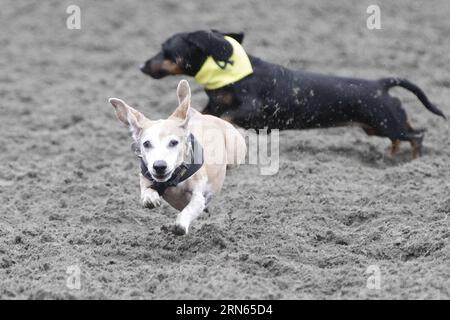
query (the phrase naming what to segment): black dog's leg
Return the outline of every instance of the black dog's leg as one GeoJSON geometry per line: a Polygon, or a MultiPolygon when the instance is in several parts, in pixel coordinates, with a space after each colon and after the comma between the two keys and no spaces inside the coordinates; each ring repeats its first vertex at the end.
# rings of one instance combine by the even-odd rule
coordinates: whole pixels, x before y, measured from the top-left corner
{"type": "Polygon", "coordinates": [[[421,156],[422,156],[422,144],[424,136],[422,135],[421,137],[417,138],[415,138],[410,141],[412,149],[412,158],[415,159],[421,156]]]}
{"type": "Polygon", "coordinates": [[[401,142],[401,140],[397,139],[391,139],[391,144],[392,142],[390,153],[391,157],[395,156],[398,153],[401,142]]]}
{"type": "Polygon", "coordinates": [[[207,104],[203,110],[200,112],[203,114],[205,114],[216,115],[214,114],[213,113],[214,110],[212,102],[209,100],[207,104]]]}
{"type": "Polygon", "coordinates": [[[386,137],[390,139],[392,143],[390,152],[391,156],[395,155],[398,152],[401,141],[406,141],[410,143],[412,147],[412,158],[414,159],[422,155],[422,143],[424,136],[424,130],[419,130],[413,129],[409,122],[405,111],[401,104],[400,100],[394,97],[388,96],[377,102],[379,105],[383,105],[381,109],[377,108],[372,109],[372,115],[363,127],[367,134],[372,135],[376,135],[382,137],[386,137]]]}
{"type": "Polygon", "coordinates": [[[406,121],[406,125],[408,129],[408,133],[409,141],[411,145],[412,149],[412,158],[415,159],[421,156],[422,156],[422,144],[423,142],[425,129],[413,129],[409,122],[410,121],[406,121]]]}
{"type": "MultiPolygon", "coordinates": [[[[398,152],[400,147],[401,141],[399,138],[395,138],[391,137],[390,140],[391,140],[391,144],[390,155],[391,157],[395,156],[398,152]]],[[[376,129],[366,124],[360,124],[360,126],[368,136],[380,136],[384,137],[386,136],[376,131],[376,129]]]]}

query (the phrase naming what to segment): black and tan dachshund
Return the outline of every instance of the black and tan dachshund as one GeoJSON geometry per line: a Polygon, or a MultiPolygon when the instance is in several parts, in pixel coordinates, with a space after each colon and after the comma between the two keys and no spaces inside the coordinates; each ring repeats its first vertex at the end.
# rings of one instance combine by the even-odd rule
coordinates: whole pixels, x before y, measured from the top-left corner
{"type": "Polygon", "coordinates": [[[421,155],[424,130],[416,130],[412,128],[399,99],[388,94],[389,89],[396,86],[402,87],[414,93],[429,111],[444,118],[444,114],[430,102],[421,89],[406,79],[388,78],[369,80],[332,76],[302,71],[293,71],[282,66],[266,62],[251,55],[247,55],[241,45],[243,38],[243,33],[224,33],[216,31],[198,31],[190,33],[178,33],[169,38],[162,46],[162,50],[140,67],[142,72],[156,79],[171,75],[183,74],[195,77],[198,82],[204,85],[210,101],[202,112],[223,118],[243,128],[267,129],[300,129],[333,127],[347,125],[355,125],[361,127],[367,134],[390,138],[392,142],[391,155],[395,154],[401,141],[410,141],[413,151],[413,159],[421,155]]]}

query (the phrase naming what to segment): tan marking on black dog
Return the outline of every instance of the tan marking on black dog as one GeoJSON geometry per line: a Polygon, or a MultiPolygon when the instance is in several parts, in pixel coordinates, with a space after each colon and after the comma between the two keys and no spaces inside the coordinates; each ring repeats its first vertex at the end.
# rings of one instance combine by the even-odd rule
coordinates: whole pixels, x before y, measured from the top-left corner
{"type": "Polygon", "coordinates": [[[177,75],[182,74],[182,70],[178,63],[165,59],[161,64],[159,67],[159,69],[160,69],[167,72],[171,75],[177,75]]]}
{"type": "Polygon", "coordinates": [[[417,159],[418,157],[422,156],[422,145],[419,141],[413,140],[410,141],[410,142],[412,149],[412,157],[413,159],[417,159]]]}
{"type": "Polygon", "coordinates": [[[230,93],[225,93],[227,94],[219,95],[217,98],[221,101],[223,105],[227,106],[231,106],[233,102],[233,95],[230,93]]]}
{"type": "Polygon", "coordinates": [[[392,142],[390,154],[392,156],[396,155],[398,153],[401,142],[399,139],[395,139],[393,140],[392,141],[392,142]]]}

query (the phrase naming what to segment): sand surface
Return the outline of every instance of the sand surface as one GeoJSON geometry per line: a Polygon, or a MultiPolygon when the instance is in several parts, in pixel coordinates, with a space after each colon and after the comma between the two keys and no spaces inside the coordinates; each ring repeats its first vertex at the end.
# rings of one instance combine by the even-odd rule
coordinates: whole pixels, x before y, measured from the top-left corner
{"type": "MultiPolygon", "coordinates": [[[[282,132],[280,136],[280,172],[273,176],[260,176],[255,166],[246,165],[228,174],[222,194],[211,203],[210,213],[195,222],[188,237],[175,237],[163,228],[174,222],[177,212],[166,204],[155,210],[142,209],[139,199],[138,164],[130,150],[128,131],[115,119],[108,97],[121,97],[153,119],[167,117],[176,105],[176,77],[156,81],[141,74],[136,67],[152,55],[172,33],[209,28],[247,33],[243,44],[249,53],[291,68],[373,79],[392,75],[406,77],[424,89],[431,99],[450,116],[450,81],[449,0],[419,1],[378,1],[382,11],[382,30],[369,31],[366,27],[366,8],[372,1],[173,1],[1,1],[0,17],[0,298],[104,298],[161,299],[234,298],[281,299],[450,298],[450,123],[428,112],[413,95],[399,88],[391,92],[401,98],[414,126],[427,128],[423,158],[411,162],[409,145],[404,145],[395,160],[387,157],[389,140],[367,136],[358,128],[282,132]],[[66,6],[78,3],[82,16],[81,30],[66,29],[66,6]],[[367,289],[367,267],[377,265],[381,273],[381,289],[367,289]],[[81,289],[70,289],[65,285],[71,265],[81,270],[81,289]]],[[[206,94],[191,78],[193,105],[200,109],[206,104],[206,94]]]]}

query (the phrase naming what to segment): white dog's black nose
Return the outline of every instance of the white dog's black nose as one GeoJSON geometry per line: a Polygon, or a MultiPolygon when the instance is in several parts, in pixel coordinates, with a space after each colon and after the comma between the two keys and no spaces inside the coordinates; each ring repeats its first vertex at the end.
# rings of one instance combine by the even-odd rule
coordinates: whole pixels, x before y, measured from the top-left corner
{"type": "Polygon", "coordinates": [[[167,169],[167,165],[166,161],[162,160],[158,160],[154,162],[153,167],[153,168],[157,174],[164,174],[166,169],[167,169]]]}

